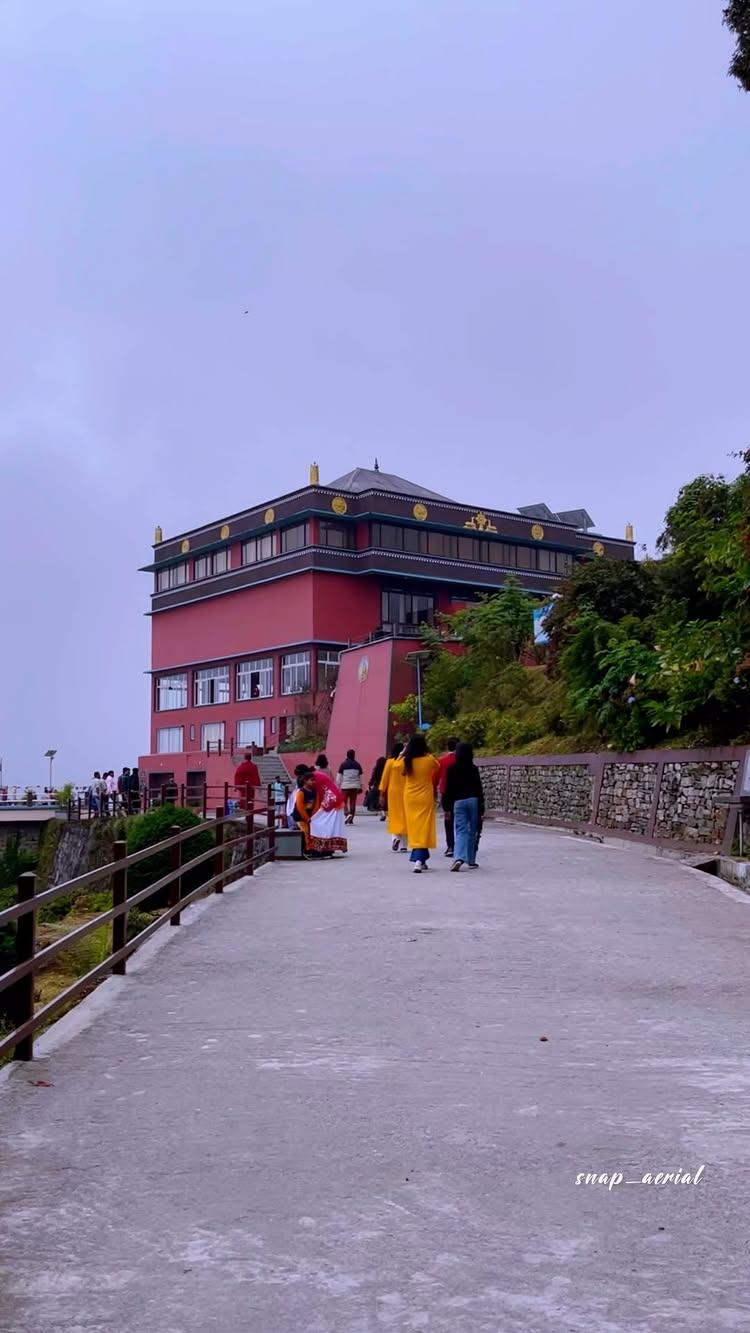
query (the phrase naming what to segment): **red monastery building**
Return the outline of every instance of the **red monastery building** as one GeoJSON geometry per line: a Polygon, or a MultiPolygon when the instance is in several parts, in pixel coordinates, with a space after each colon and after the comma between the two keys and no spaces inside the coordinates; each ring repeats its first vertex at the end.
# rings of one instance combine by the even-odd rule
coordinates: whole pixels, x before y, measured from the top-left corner
{"type": "Polygon", "coordinates": [[[386,749],[389,705],[414,690],[414,666],[404,660],[415,649],[421,624],[503,586],[513,574],[522,588],[546,601],[576,560],[603,554],[628,561],[634,557],[630,531],[625,540],[595,535],[586,510],[554,513],[542,504],[511,512],[461,504],[377,468],[358,469],[321,486],[316,465],[311,466],[309,483],[299,490],[166,540],[157,528],[153,562],[144,568],[153,575],[151,752],[140,759],[142,773],[153,787],[167,780],[194,785],[230,780],[238,751],[251,744],[263,750],[305,746],[305,737],[327,736],[332,762],[338,764],[348,746],[356,745],[365,764],[386,749]]]}

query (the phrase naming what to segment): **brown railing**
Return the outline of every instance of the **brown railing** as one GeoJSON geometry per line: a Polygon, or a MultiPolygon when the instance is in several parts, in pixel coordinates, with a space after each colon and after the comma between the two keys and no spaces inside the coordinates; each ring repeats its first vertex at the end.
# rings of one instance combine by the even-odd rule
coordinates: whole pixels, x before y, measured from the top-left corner
{"type": "MultiPolygon", "coordinates": [[[[208,818],[208,811],[216,809],[223,800],[223,811],[228,814],[230,801],[247,806],[256,789],[250,788],[243,789],[228,781],[222,784],[181,784],[166,782],[158,786],[141,788],[126,795],[120,794],[115,798],[105,796],[96,803],[90,794],[85,798],[70,799],[67,805],[67,817],[69,821],[107,819],[130,814],[137,814],[165,805],[185,807],[202,812],[203,818],[208,818]]],[[[289,783],[283,784],[288,792],[289,783]]]]}
{"type": "Polygon", "coordinates": [[[176,829],[171,837],[130,855],[124,840],[114,842],[114,861],[37,894],[35,873],[23,873],[18,879],[18,903],[0,912],[0,928],[16,921],[16,965],[0,977],[0,994],[9,990],[13,1030],[0,1039],[0,1057],[13,1048],[15,1060],[32,1059],[34,1033],[107,973],[125,975],[127,958],[164,924],[179,925],[181,910],[207,892],[222,893],[226,883],[242,874],[253,875],[256,866],[275,859],[276,815],[270,795],[265,807],[255,807],[251,797],[241,815],[247,827],[236,837],[225,839],[226,825],[237,825],[236,817],[226,815],[224,806],[216,810],[215,818],[186,829],[176,829]],[[108,957],[35,1012],[34,985],[36,976],[60,953],[111,921],[112,945],[108,957]],[[104,881],[110,880],[113,905],[36,952],[37,911],[61,897],[104,881]],[[127,884],[129,868],[170,849],[172,862],[170,872],[128,897],[127,884]],[[127,913],[165,888],[169,890],[167,908],[132,939],[127,939],[127,913]],[[206,830],[215,834],[215,846],[183,863],[183,844],[206,830]],[[188,893],[182,891],[183,877],[202,864],[213,861],[213,875],[188,893]],[[243,846],[241,861],[226,866],[226,851],[243,846]],[[265,815],[265,823],[256,828],[254,816],[265,815]]]}

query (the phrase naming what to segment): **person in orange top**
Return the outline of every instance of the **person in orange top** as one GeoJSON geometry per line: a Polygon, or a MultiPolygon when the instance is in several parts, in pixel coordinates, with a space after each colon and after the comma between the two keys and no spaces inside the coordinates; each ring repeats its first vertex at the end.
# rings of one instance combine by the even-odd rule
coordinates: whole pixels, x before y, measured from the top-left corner
{"type": "MultiPolygon", "coordinates": [[[[447,752],[439,758],[440,774],[438,788],[441,798],[445,797],[447,775],[449,770],[455,762],[456,756],[455,752],[458,742],[456,738],[449,738],[447,742],[447,752]]],[[[452,807],[447,809],[443,802],[446,845],[445,857],[450,857],[454,856],[454,824],[452,807]]]]}
{"type": "Polygon", "coordinates": [[[240,792],[239,805],[241,809],[247,809],[248,788],[256,789],[261,787],[261,780],[257,766],[254,761],[252,750],[246,750],[243,761],[235,771],[235,786],[240,792]]]}

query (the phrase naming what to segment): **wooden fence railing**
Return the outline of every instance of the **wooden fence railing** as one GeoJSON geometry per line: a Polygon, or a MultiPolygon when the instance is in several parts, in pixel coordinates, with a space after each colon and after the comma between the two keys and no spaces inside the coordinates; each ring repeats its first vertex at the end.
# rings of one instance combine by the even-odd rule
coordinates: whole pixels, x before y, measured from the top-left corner
{"type": "Polygon", "coordinates": [[[35,873],[26,872],[18,878],[18,902],[0,912],[0,928],[16,921],[16,964],[0,977],[0,994],[9,991],[13,1030],[0,1039],[0,1057],[12,1049],[16,1060],[31,1060],[35,1032],[107,973],[125,975],[127,958],[166,923],[178,926],[182,909],[208,892],[222,893],[226,883],[242,874],[253,875],[256,866],[275,858],[276,814],[270,791],[265,807],[254,806],[252,797],[240,816],[227,816],[224,806],[217,809],[215,818],[186,829],[177,829],[169,838],[129,855],[125,841],[114,842],[114,861],[37,894],[35,873]],[[106,958],[37,1010],[34,1004],[35,977],[58,955],[111,921],[112,927],[111,950],[106,958]],[[62,897],[101,883],[111,884],[112,905],[38,951],[36,947],[37,914],[42,908],[62,897]],[[167,850],[171,853],[171,871],[135,893],[128,896],[128,871],[134,866],[167,850]],[[168,890],[167,908],[132,939],[127,939],[127,913],[164,889],[168,890]],[[183,844],[204,832],[214,833],[214,846],[184,863],[183,844]],[[212,861],[213,875],[189,892],[183,894],[183,879],[190,871],[212,861]],[[226,865],[227,852],[242,846],[241,860],[226,865]],[[228,839],[225,835],[245,822],[241,833],[228,839]],[[259,827],[255,821],[257,815],[266,817],[259,827]]]}

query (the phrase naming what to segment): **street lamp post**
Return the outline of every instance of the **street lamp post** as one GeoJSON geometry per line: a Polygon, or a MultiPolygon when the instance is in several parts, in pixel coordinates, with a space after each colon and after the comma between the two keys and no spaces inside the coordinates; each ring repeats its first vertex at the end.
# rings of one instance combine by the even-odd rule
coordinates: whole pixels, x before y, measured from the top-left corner
{"type": "Polygon", "coordinates": [[[45,756],[43,756],[49,760],[49,790],[52,791],[52,775],[53,761],[57,753],[56,749],[50,749],[45,752],[45,756]]]}
{"type": "Polygon", "coordinates": [[[422,693],[422,671],[423,663],[427,663],[431,656],[430,650],[418,650],[406,654],[404,661],[415,664],[416,670],[417,704],[417,726],[419,731],[426,730],[423,718],[422,693]]]}

